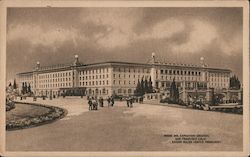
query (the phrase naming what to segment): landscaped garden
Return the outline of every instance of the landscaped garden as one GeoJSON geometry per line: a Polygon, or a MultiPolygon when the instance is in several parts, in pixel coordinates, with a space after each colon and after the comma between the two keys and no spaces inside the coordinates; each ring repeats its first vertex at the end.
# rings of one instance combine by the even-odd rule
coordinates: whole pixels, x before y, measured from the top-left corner
{"type": "Polygon", "coordinates": [[[40,104],[34,104],[20,103],[16,103],[15,108],[16,109],[6,112],[6,129],[9,130],[14,130],[28,128],[41,125],[46,124],[61,118],[65,116],[68,112],[64,109],[52,106],[47,106],[40,104]]]}

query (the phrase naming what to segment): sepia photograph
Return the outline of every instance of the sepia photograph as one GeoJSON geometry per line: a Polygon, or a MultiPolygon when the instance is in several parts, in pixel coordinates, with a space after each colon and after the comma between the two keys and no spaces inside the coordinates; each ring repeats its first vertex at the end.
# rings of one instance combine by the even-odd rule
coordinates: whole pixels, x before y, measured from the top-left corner
{"type": "Polygon", "coordinates": [[[249,53],[245,35],[249,34],[245,19],[248,12],[248,3],[233,3],[224,7],[225,3],[195,3],[179,3],[161,2],[154,5],[142,1],[137,3],[133,2],[127,2],[128,6],[122,4],[100,2],[92,3],[82,3],[66,6],[42,3],[38,6],[6,7],[6,40],[4,60],[5,68],[3,73],[5,84],[3,98],[5,102],[4,113],[4,152],[15,153],[46,152],[67,152],[94,152],[104,156],[111,152],[130,153],[155,153],[160,152],[164,156],[167,152],[182,153],[206,152],[233,153],[237,152],[239,156],[247,155],[246,141],[249,137],[249,65],[248,61],[249,53]]]}

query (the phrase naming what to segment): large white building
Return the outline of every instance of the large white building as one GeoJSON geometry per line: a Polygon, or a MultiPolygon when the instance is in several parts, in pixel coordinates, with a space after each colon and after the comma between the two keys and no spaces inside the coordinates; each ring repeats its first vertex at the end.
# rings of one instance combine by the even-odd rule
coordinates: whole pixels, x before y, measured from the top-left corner
{"type": "Polygon", "coordinates": [[[142,79],[147,80],[151,79],[153,87],[158,91],[163,91],[170,87],[171,82],[172,82],[174,78],[179,88],[195,89],[208,88],[213,88],[216,90],[228,89],[229,86],[231,70],[227,69],[213,68],[208,67],[205,62],[203,57],[201,57],[199,65],[175,64],[163,63],[157,62],[157,61],[153,52],[150,62],[144,64],[140,63],[118,62],[113,61],[89,64],[82,64],[80,63],[77,55],[75,55],[75,59],[72,64],[47,67],[40,66],[38,61],[36,67],[33,71],[18,73],[17,81],[20,90],[23,83],[30,84],[31,88],[35,95],[54,95],[56,96],[64,94],[71,95],[80,95],[84,94],[89,95],[106,96],[114,94],[119,95],[132,95],[136,87],[138,80],[142,79]]]}

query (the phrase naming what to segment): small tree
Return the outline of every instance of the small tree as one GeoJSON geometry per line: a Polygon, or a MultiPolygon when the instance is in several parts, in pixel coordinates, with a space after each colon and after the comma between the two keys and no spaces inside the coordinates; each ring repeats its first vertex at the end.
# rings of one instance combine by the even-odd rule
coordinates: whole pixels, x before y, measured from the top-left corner
{"type": "Polygon", "coordinates": [[[237,76],[236,75],[232,75],[234,76],[230,77],[230,88],[233,89],[240,89],[241,88],[241,84],[237,76]]]}
{"type": "Polygon", "coordinates": [[[149,93],[148,83],[147,78],[144,83],[144,93],[149,93]]]}
{"type": "Polygon", "coordinates": [[[27,88],[27,92],[30,93],[31,93],[31,89],[30,82],[27,88]]]}
{"type": "Polygon", "coordinates": [[[135,92],[136,95],[141,95],[142,94],[141,89],[141,84],[138,78],[138,81],[135,92]]]}
{"type": "Polygon", "coordinates": [[[27,83],[25,81],[24,86],[24,94],[28,93],[27,92],[27,83]]]}
{"type": "Polygon", "coordinates": [[[141,86],[141,91],[142,95],[145,94],[145,83],[143,77],[140,84],[141,86]]]}
{"type": "Polygon", "coordinates": [[[14,78],[13,89],[17,89],[17,87],[16,80],[14,78]]]}
{"type": "Polygon", "coordinates": [[[24,85],[25,87],[24,81],[22,84],[21,93],[24,94],[25,92],[24,85]]]}
{"type": "Polygon", "coordinates": [[[175,82],[175,78],[174,77],[172,84],[171,82],[170,91],[170,99],[173,103],[177,103],[179,99],[179,91],[177,87],[175,82]]]}
{"type": "Polygon", "coordinates": [[[148,82],[148,93],[153,93],[153,88],[152,84],[151,75],[148,82]]]}

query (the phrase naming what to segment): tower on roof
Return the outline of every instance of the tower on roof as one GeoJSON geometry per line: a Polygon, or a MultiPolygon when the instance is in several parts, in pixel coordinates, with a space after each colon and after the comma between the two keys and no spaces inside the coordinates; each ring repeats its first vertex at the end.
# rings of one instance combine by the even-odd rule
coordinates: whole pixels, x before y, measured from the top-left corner
{"type": "Polygon", "coordinates": [[[75,54],[74,66],[79,65],[80,65],[79,59],[77,54],[76,56],[75,54]]]}
{"type": "Polygon", "coordinates": [[[200,63],[201,67],[207,67],[207,64],[205,62],[205,58],[204,57],[200,57],[200,63]]]}
{"type": "Polygon", "coordinates": [[[156,60],[155,58],[156,54],[153,52],[151,56],[151,63],[154,64],[156,60]]]}
{"type": "Polygon", "coordinates": [[[36,70],[39,70],[40,68],[40,63],[41,62],[37,61],[36,66],[36,70]]]}

